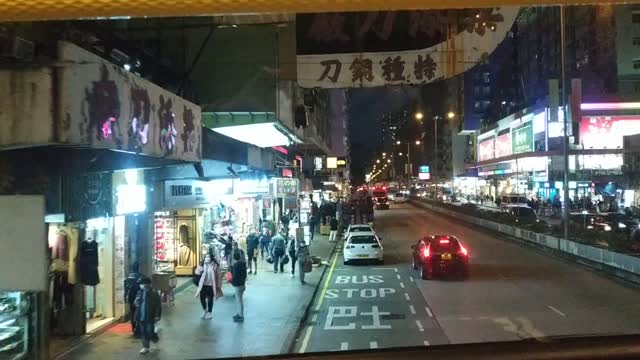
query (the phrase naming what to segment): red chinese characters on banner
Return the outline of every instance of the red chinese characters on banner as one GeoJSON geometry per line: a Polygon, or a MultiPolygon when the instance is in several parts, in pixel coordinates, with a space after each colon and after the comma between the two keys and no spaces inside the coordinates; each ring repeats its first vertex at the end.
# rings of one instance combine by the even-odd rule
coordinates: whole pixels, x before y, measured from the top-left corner
{"type": "Polygon", "coordinates": [[[511,133],[507,131],[507,133],[497,136],[495,142],[495,157],[498,158],[504,157],[512,155],[511,133]]]}
{"type": "Polygon", "coordinates": [[[483,161],[490,160],[495,158],[495,138],[485,139],[478,143],[478,161],[483,161]]]}

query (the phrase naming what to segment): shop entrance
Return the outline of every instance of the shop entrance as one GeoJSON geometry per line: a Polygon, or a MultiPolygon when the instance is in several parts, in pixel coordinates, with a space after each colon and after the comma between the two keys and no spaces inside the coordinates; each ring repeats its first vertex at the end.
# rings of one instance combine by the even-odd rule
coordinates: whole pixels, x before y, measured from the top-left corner
{"type": "Polygon", "coordinates": [[[81,250],[86,252],[80,256],[91,257],[94,250],[97,251],[97,279],[92,279],[94,276],[93,271],[89,269],[82,269],[86,272],[83,275],[87,283],[97,282],[96,286],[85,285],[84,289],[85,293],[85,300],[86,332],[91,333],[114,319],[114,294],[113,271],[113,235],[111,222],[112,218],[98,218],[88,220],[87,219],[84,240],[80,245],[81,250]]]}
{"type": "Polygon", "coordinates": [[[193,267],[197,265],[200,260],[198,252],[200,241],[197,229],[197,209],[182,210],[166,212],[157,212],[154,219],[155,225],[155,239],[154,272],[175,272],[176,275],[191,276],[193,272],[193,267]]]}

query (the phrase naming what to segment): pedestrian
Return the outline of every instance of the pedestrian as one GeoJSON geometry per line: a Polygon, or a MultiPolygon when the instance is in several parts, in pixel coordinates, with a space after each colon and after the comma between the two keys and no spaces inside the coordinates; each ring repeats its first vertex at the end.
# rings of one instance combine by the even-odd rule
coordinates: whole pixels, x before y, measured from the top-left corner
{"type": "Polygon", "coordinates": [[[288,251],[291,263],[291,273],[293,278],[295,275],[295,269],[297,260],[296,251],[297,250],[296,245],[296,240],[293,238],[291,238],[288,245],[288,251]]]}
{"type": "Polygon", "coordinates": [[[338,222],[336,218],[335,217],[331,217],[330,224],[330,234],[329,241],[331,242],[335,242],[337,238],[338,228],[338,222]]]}
{"type": "Polygon", "coordinates": [[[137,326],[139,327],[142,344],[142,348],[139,353],[145,354],[149,352],[150,348],[150,342],[157,343],[159,340],[155,331],[155,324],[161,319],[161,313],[162,301],[160,296],[156,290],[152,286],[151,280],[148,278],[143,278],[140,282],[139,287],[140,291],[138,291],[135,301],[136,309],[136,315],[137,326]]]}
{"type": "Polygon", "coordinates": [[[290,220],[289,216],[285,213],[280,217],[280,221],[284,229],[286,234],[290,233],[289,232],[289,228],[290,220]]]}
{"type": "Polygon", "coordinates": [[[136,316],[135,318],[136,311],[136,307],[135,302],[137,295],[140,290],[140,284],[143,277],[139,270],[139,265],[136,261],[132,266],[131,270],[132,270],[125,280],[125,291],[127,302],[129,306],[129,314],[132,332],[134,337],[140,337],[140,330],[137,325],[136,316]]]}
{"type": "Polygon", "coordinates": [[[272,238],[271,245],[271,252],[273,263],[274,273],[278,273],[278,265],[281,273],[282,271],[283,273],[284,265],[282,262],[282,258],[285,254],[286,245],[286,241],[282,233],[285,230],[283,230],[272,238]]]}
{"type": "Polygon", "coordinates": [[[249,270],[248,274],[257,274],[257,252],[260,245],[259,232],[254,227],[249,235],[248,235],[246,240],[247,244],[247,251],[249,270]],[[254,269],[252,273],[253,267],[254,269]]]}
{"type": "Polygon", "coordinates": [[[264,256],[266,252],[267,256],[268,256],[269,248],[270,250],[271,238],[271,230],[266,227],[262,228],[262,233],[260,237],[260,250],[261,258],[264,259],[264,256]]]}
{"type": "Polygon", "coordinates": [[[201,318],[204,319],[212,319],[212,309],[217,289],[222,285],[218,284],[219,280],[218,276],[217,276],[219,265],[216,261],[210,254],[206,254],[203,262],[196,268],[195,273],[200,276],[200,278],[195,296],[196,298],[199,297],[204,312],[201,318]]]}
{"type": "Polygon", "coordinates": [[[309,252],[308,247],[304,241],[299,241],[298,245],[296,250],[299,269],[299,276],[301,284],[306,284],[305,279],[305,275],[304,266],[305,262],[309,259],[309,252]]]}
{"type": "Polygon", "coordinates": [[[232,254],[231,264],[232,266],[235,261],[239,261],[246,262],[246,257],[244,251],[239,247],[239,243],[237,241],[233,241],[231,254],[232,254]],[[234,254],[238,253],[239,255],[239,260],[235,260],[234,254]]]}
{"type": "Polygon", "coordinates": [[[234,262],[231,268],[231,272],[232,276],[231,283],[234,288],[237,308],[237,313],[233,317],[234,322],[244,322],[244,313],[243,296],[245,289],[245,285],[247,274],[247,269],[245,261],[241,261],[241,256],[239,252],[234,252],[233,257],[234,262]]]}

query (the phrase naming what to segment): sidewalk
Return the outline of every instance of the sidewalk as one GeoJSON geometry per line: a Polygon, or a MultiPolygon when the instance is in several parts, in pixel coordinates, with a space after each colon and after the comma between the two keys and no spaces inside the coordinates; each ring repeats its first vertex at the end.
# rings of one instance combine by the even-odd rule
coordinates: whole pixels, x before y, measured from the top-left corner
{"type": "MultiPolygon", "coordinates": [[[[245,306],[245,323],[234,323],[232,317],[235,313],[235,300],[232,286],[226,282],[223,286],[224,297],[215,302],[212,320],[201,320],[202,311],[199,300],[194,298],[196,287],[191,285],[176,295],[174,307],[163,306],[163,314],[161,322],[159,350],[145,355],[138,354],[141,347],[140,340],[132,338],[129,323],[120,323],[103,333],[85,342],[58,359],[108,360],[141,358],[162,359],[184,359],[238,357],[279,354],[287,350],[288,343],[294,335],[319,283],[326,266],[314,267],[313,271],[306,276],[307,285],[301,285],[296,271],[296,277],[291,276],[291,262],[285,266],[285,273],[273,273],[272,265],[259,259],[258,275],[248,275],[244,298],[245,306]]],[[[329,243],[327,236],[316,236],[310,250],[311,255],[320,257],[323,262],[328,262],[336,243],[329,243]]]]}

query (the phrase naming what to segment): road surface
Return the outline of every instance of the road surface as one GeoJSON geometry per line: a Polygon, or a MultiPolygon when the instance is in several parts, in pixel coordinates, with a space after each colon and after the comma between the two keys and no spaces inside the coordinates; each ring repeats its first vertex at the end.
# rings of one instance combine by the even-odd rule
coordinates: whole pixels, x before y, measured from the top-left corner
{"type": "Polygon", "coordinates": [[[346,350],[406,346],[502,341],[559,336],[640,333],[640,289],[604,277],[586,268],[515,243],[462,222],[407,204],[394,204],[390,210],[376,212],[376,227],[382,238],[385,254],[385,265],[343,265],[341,254],[337,255],[314,301],[310,315],[296,342],[296,352],[307,352],[346,350]],[[454,234],[464,242],[471,256],[471,274],[469,280],[422,280],[410,266],[410,246],[425,234],[454,234]]]}

